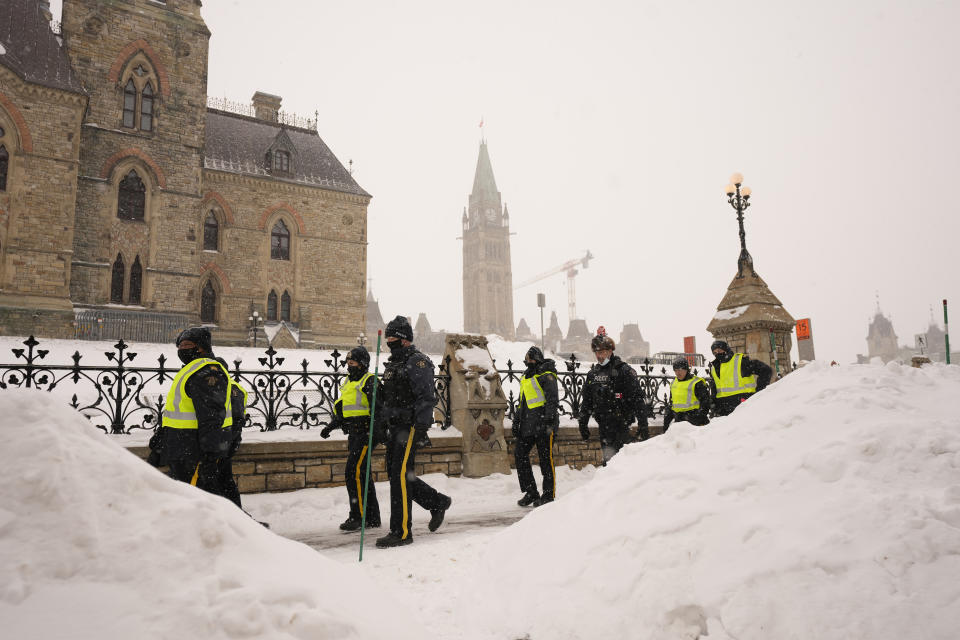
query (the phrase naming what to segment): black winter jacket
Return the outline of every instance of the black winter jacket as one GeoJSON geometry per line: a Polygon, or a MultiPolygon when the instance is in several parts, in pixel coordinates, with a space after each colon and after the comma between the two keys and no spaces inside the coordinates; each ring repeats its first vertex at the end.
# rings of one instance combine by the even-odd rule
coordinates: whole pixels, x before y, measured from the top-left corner
{"type": "Polygon", "coordinates": [[[619,425],[628,426],[636,419],[641,430],[645,432],[648,424],[646,405],[643,392],[635,370],[614,354],[605,365],[594,364],[588,373],[583,388],[583,401],[579,415],[579,424],[585,426],[591,414],[601,427],[619,425]]]}
{"type": "MultiPolygon", "coordinates": [[[[718,415],[724,416],[729,414],[742,402],[755,394],[745,393],[718,398],[716,385],[712,374],[715,370],[719,376],[720,365],[724,362],[716,358],[710,363],[709,372],[709,380],[714,412],[718,415]]],[[[744,355],[741,362],[741,375],[746,376],[755,375],[757,379],[757,387],[756,392],[763,390],[770,382],[772,375],[772,368],[764,363],[750,358],[744,355]]]]}
{"type": "Polygon", "coordinates": [[[530,409],[525,400],[521,397],[517,404],[517,408],[513,423],[513,436],[528,440],[533,439],[540,435],[547,433],[549,429],[556,433],[559,424],[558,411],[558,385],[555,361],[551,359],[546,359],[532,366],[528,366],[522,377],[529,378],[539,374],[538,380],[543,390],[545,402],[542,406],[530,409]]]}
{"type": "Polygon", "coordinates": [[[436,401],[434,382],[434,365],[430,359],[413,345],[409,345],[391,354],[386,364],[383,376],[384,413],[388,429],[392,432],[413,428],[419,431],[427,431],[434,422],[433,414],[436,401]]]}
{"type": "Polygon", "coordinates": [[[665,410],[664,417],[664,432],[668,429],[670,424],[675,421],[680,422],[685,421],[697,426],[703,426],[709,423],[709,412],[711,404],[711,397],[709,384],[701,378],[701,381],[696,383],[694,387],[694,394],[700,404],[700,408],[689,411],[674,412],[672,408],[672,396],[665,410]]]}
{"type": "MultiPolygon", "coordinates": [[[[386,442],[385,433],[386,420],[384,414],[384,391],[383,384],[372,374],[363,385],[361,391],[371,403],[374,419],[374,446],[379,443],[386,442]],[[372,402],[376,386],[376,395],[375,404],[372,402]]],[[[334,404],[334,415],[330,427],[342,429],[348,435],[365,434],[369,432],[370,421],[369,416],[359,416],[343,417],[342,396],[334,404]]]]}

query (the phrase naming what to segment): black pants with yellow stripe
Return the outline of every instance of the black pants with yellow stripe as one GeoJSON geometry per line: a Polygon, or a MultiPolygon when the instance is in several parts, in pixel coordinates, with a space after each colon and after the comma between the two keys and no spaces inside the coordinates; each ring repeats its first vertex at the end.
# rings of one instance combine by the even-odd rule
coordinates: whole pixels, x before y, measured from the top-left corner
{"type": "Polygon", "coordinates": [[[526,439],[517,438],[515,445],[515,463],[521,491],[528,494],[537,494],[536,480],[533,473],[529,455],[532,448],[536,446],[539,459],[539,464],[543,477],[543,491],[539,494],[545,498],[552,499],[556,498],[556,480],[553,453],[553,446],[554,435],[551,429],[547,433],[538,435],[535,439],[526,439]]]}
{"type": "MultiPolygon", "coordinates": [[[[360,520],[364,509],[363,502],[368,453],[369,436],[367,432],[350,431],[348,435],[348,454],[345,472],[345,483],[348,493],[350,508],[349,518],[360,520]]],[[[367,523],[378,527],[381,520],[380,509],[376,493],[375,484],[371,476],[369,484],[366,509],[367,523]]]]}
{"type": "Polygon", "coordinates": [[[448,498],[431,487],[422,480],[416,477],[414,466],[417,447],[415,443],[416,437],[415,431],[406,429],[390,434],[387,446],[387,468],[390,480],[390,501],[391,505],[390,524],[390,531],[404,540],[412,534],[412,501],[427,510],[442,509],[448,506],[448,498]]]}

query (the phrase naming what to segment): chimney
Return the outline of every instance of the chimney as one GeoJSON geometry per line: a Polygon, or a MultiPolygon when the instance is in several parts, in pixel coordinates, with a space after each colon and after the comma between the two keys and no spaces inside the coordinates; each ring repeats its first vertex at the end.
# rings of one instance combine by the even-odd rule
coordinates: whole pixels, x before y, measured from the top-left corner
{"type": "Polygon", "coordinates": [[[262,120],[273,122],[278,122],[278,113],[280,109],[282,97],[258,91],[253,95],[252,100],[256,118],[262,120]]]}
{"type": "Polygon", "coordinates": [[[49,0],[39,0],[39,4],[40,14],[47,23],[51,22],[53,18],[50,8],[50,4],[49,0]]]}

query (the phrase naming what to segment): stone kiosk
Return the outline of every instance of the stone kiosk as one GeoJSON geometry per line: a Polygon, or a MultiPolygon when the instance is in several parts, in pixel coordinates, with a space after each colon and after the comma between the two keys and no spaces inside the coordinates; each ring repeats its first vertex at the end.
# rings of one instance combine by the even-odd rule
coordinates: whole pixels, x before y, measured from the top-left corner
{"type": "Polygon", "coordinates": [[[487,337],[479,335],[459,334],[446,334],[444,360],[449,356],[450,394],[453,426],[462,433],[462,475],[466,477],[481,477],[496,473],[510,474],[511,465],[503,426],[508,404],[502,389],[500,379],[487,345],[487,337]]]}

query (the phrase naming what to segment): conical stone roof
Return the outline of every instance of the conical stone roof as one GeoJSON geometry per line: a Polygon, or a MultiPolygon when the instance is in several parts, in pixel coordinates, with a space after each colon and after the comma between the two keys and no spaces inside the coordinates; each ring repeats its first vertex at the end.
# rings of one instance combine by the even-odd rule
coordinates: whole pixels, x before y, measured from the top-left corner
{"type": "Polygon", "coordinates": [[[786,331],[791,331],[796,321],[784,308],[781,302],[771,291],[761,277],[755,273],[746,273],[741,277],[734,277],[717,309],[717,312],[707,327],[708,332],[717,336],[758,328],[786,331]]]}

